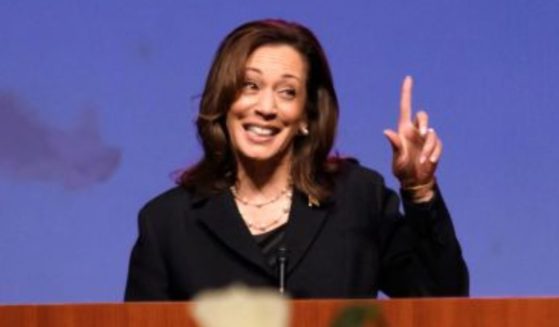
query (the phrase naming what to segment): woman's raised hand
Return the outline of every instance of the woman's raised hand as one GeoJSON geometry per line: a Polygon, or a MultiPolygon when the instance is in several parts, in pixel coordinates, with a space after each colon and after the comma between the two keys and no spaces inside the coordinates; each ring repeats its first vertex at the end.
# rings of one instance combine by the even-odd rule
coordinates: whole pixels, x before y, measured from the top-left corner
{"type": "Polygon", "coordinates": [[[401,91],[400,114],[397,126],[397,131],[388,129],[383,132],[391,144],[393,151],[393,160],[392,167],[394,175],[398,178],[404,191],[408,191],[412,193],[412,199],[418,202],[423,202],[432,198],[435,181],[435,171],[442,152],[442,144],[434,129],[429,127],[428,122],[429,118],[426,112],[420,111],[412,118],[412,91],[413,81],[410,76],[406,76],[403,82],[401,91]]]}

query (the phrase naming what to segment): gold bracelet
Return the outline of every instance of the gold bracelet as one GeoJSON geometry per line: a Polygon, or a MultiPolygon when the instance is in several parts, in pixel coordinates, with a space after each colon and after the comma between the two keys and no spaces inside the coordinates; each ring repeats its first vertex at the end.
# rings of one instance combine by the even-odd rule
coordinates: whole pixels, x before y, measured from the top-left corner
{"type": "Polygon", "coordinates": [[[424,188],[428,188],[432,189],[435,184],[435,179],[433,178],[432,180],[427,183],[413,186],[402,186],[402,189],[405,191],[413,192],[424,189],[424,188]]]}
{"type": "Polygon", "coordinates": [[[435,184],[435,179],[433,179],[429,182],[424,184],[413,186],[406,187],[402,186],[403,191],[409,198],[412,202],[417,203],[428,202],[433,198],[434,194],[434,190],[433,188],[435,184]]]}

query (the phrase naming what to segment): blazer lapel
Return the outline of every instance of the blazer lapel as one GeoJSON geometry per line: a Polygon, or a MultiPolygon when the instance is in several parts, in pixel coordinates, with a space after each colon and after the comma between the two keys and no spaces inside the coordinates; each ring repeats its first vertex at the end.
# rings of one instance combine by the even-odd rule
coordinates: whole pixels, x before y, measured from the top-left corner
{"type": "Polygon", "coordinates": [[[305,255],[310,246],[311,246],[326,220],[328,203],[324,203],[319,206],[314,205],[310,207],[307,195],[300,192],[294,193],[292,207],[286,233],[285,245],[288,251],[287,264],[287,273],[291,272],[297,265],[305,255]]]}
{"type": "Polygon", "coordinates": [[[197,219],[206,226],[209,231],[229,248],[248,261],[273,276],[275,273],[273,269],[267,265],[264,257],[253,237],[243,222],[239,212],[230,193],[228,192],[222,192],[221,194],[207,198],[198,206],[192,212],[198,212],[197,219]]]}

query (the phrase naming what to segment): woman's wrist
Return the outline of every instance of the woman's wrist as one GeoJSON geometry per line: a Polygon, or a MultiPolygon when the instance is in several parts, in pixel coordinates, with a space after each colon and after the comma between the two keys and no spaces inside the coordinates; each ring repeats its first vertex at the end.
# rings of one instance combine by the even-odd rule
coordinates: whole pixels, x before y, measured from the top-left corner
{"type": "Polygon", "coordinates": [[[413,203],[423,203],[431,201],[435,195],[435,186],[436,182],[434,178],[428,182],[423,184],[413,185],[402,185],[401,187],[404,197],[413,203]]]}

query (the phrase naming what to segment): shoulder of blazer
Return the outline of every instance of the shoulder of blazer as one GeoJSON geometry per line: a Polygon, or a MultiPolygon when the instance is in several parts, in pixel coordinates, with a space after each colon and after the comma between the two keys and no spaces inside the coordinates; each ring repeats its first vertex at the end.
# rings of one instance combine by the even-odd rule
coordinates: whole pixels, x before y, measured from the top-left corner
{"type": "Polygon", "coordinates": [[[192,194],[183,187],[181,186],[176,186],[158,195],[147,202],[140,211],[140,216],[148,215],[167,216],[172,215],[173,212],[183,212],[191,206],[192,200],[192,194]]]}
{"type": "Polygon", "coordinates": [[[336,185],[344,186],[349,187],[372,187],[384,187],[385,185],[384,179],[382,175],[375,170],[360,165],[357,161],[353,160],[345,160],[341,165],[340,171],[338,173],[336,177],[336,185]]]}

